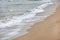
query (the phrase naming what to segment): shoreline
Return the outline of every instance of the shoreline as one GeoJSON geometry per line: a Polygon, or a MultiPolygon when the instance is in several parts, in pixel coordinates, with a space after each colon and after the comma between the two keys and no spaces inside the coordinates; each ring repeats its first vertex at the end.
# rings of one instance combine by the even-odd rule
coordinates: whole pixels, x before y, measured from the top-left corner
{"type": "Polygon", "coordinates": [[[56,13],[48,17],[45,21],[37,23],[38,24],[33,25],[33,26],[29,31],[28,29],[29,33],[28,34],[22,37],[19,37],[13,40],[58,40],[60,36],[58,35],[60,35],[59,32],[59,28],[60,24],[59,26],[60,22],[59,24],[60,18],[60,11],[59,13],[60,7],[58,7],[56,11],[57,12],[53,12],[56,13]],[[44,24],[44,25],[43,26],[43,24],[44,24]]]}

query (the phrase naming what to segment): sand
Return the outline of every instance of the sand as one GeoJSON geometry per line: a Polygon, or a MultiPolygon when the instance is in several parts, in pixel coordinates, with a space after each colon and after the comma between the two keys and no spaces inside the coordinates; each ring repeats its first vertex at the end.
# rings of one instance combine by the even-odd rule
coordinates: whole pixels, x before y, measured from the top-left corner
{"type": "Polygon", "coordinates": [[[60,40],[60,6],[55,10],[57,11],[53,13],[56,13],[50,16],[46,19],[45,20],[45,21],[40,22],[35,24],[34,26],[33,24],[33,29],[32,27],[29,31],[28,29],[29,33],[21,37],[19,37],[13,40],[60,40]]]}

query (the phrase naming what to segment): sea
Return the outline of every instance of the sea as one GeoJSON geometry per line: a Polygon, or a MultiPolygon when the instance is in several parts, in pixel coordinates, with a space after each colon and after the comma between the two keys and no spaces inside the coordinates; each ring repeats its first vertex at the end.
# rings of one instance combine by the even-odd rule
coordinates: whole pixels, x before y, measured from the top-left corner
{"type": "Polygon", "coordinates": [[[15,38],[19,36],[22,36],[28,33],[27,30],[33,27],[31,27],[31,26],[38,22],[42,21],[52,14],[54,13],[52,12],[55,12],[57,6],[56,2],[52,2],[52,0],[0,0],[0,40],[11,40],[9,39],[13,40],[11,39],[15,38]]]}

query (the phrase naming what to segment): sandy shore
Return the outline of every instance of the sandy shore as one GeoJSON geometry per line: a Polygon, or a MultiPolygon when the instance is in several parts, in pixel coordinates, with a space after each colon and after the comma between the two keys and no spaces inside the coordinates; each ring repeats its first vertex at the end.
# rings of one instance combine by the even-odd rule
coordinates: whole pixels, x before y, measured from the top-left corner
{"type": "Polygon", "coordinates": [[[21,37],[19,37],[13,40],[60,40],[60,7],[59,7],[55,10],[57,11],[53,13],[56,13],[52,15],[45,20],[45,21],[37,23],[38,24],[33,25],[33,28],[28,31],[30,32],[26,35],[21,37]]]}

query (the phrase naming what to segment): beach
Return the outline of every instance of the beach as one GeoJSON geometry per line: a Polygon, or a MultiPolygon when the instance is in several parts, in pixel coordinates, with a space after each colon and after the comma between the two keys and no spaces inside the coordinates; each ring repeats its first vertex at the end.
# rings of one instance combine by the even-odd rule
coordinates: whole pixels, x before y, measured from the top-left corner
{"type": "Polygon", "coordinates": [[[54,14],[50,16],[46,19],[45,20],[40,22],[33,25],[31,29],[28,30],[29,33],[21,37],[18,37],[13,40],[60,40],[60,6],[56,9],[56,13],[55,11],[54,14]]]}

